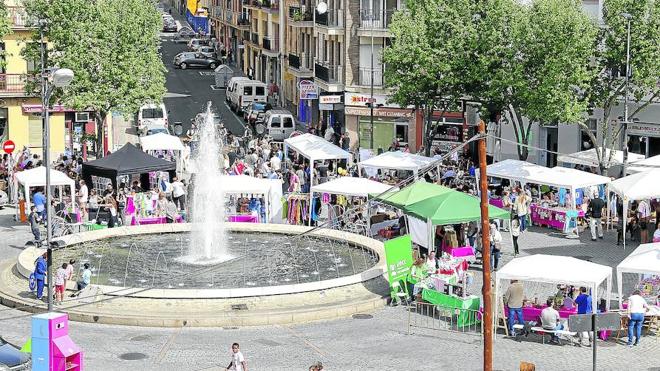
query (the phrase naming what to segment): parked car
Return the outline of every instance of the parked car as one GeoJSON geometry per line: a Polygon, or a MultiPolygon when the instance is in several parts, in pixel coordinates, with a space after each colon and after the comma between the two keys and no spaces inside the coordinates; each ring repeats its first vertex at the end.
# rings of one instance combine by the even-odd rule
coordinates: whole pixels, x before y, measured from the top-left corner
{"type": "Polygon", "coordinates": [[[186,27],[181,27],[178,32],[174,39],[174,42],[187,42],[196,36],[196,33],[190,27],[184,26],[186,27]]]}
{"type": "Polygon", "coordinates": [[[167,127],[153,126],[154,127],[146,126],[148,127],[144,127],[144,128],[140,134],[144,136],[147,136],[155,134],[162,133],[170,135],[170,131],[167,127]]]}
{"type": "Polygon", "coordinates": [[[261,81],[251,80],[238,80],[231,90],[228,90],[227,94],[229,98],[229,107],[237,113],[243,112],[252,102],[267,102],[267,85],[261,81]]]}
{"type": "Polygon", "coordinates": [[[230,101],[230,93],[231,93],[235,90],[238,83],[238,82],[243,81],[249,81],[251,80],[247,77],[241,76],[235,76],[230,78],[228,82],[226,84],[226,102],[229,103],[230,101]]]}
{"type": "Polygon", "coordinates": [[[189,67],[200,67],[214,69],[221,63],[218,59],[206,56],[198,52],[183,52],[176,55],[173,63],[176,68],[186,69],[189,67]]]}
{"type": "Polygon", "coordinates": [[[164,104],[160,103],[161,104],[146,104],[140,107],[138,113],[137,124],[138,132],[144,132],[146,127],[161,127],[168,128],[168,114],[166,108],[164,104]]]}
{"type": "Polygon", "coordinates": [[[5,367],[10,370],[30,370],[31,359],[30,354],[22,352],[18,348],[4,340],[1,336],[0,338],[0,369],[4,369],[2,368],[5,367]]]}
{"type": "Polygon", "coordinates": [[[194,38],[189,41],[187,45],[189,51],[195,51],[197,47],[204,46],[209,46],[210,42],[210,40],[208,39],[194,38]]]}
{"type": "Polygon", "coordinates": [[[195,51],[207,57],[212,58],[218,59],[218,57],[215,48],[214,48],[210,46],[199,46],[195,51]]]}
{"type": "Polygon", "coordinates": [[[263,123],[255,124],[255,133],[260,136],[266,134],[270,136],[275,141],[283,141],[293,133],[295,129],[295,119],[289,111],[281,109],[276,110],[271,110],[265,113],[264,119],[263,123]]]}
{"type": "Polygon", "coordinates": [[[163,22],[163,32],[177,32],[178,28],[178,27],[175,20],[174,22],[174,19],[165,19],[163,22]]]}

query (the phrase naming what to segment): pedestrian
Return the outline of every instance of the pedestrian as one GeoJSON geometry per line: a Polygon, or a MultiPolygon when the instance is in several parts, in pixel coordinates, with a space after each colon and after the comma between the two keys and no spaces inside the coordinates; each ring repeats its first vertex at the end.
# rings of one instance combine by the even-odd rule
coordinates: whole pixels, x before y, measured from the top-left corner
{"type": "Polygon", "coordinates": [[[61,267],[57,269],[55,276],[55,304],[62,304],[65,288],[66,277],[68,264],[64,262],[61,267]]]}
{"type": "Polygon", "coordinates": [[[92,274],[89,263],[84,263],[84,268],[82,273],[81,274],[81,278],[77,283],[77,290],[80,291],[87,287],[91,282],[91,278],[92,274]]]}
{"type": "MultiPolygon", "coordinates": [[[[586,287],[580,287],[580,293],[575,299],[575,303],[578,307],[577,314],[592,314],[592,298],[589,294],[588,296],[586,287]]],[[[587,346],[591,346],[592,337],[590,332],[584,331],[586,332],[579,332],[578,335],[580,339],[580,344],[585,345],[583,344],[585,337],[588,341],[587,346]]]]}
{"type": "Polygon", "coordinates": [[[43,296],[44,283],[47,271],[47,253],[43,253],[42,255],[38,257],[35,264],[35,268],[34,275],[36,282],[36,288],[37,292],[36,293],[37,299],[41,300],[43,296]]]}
{"type": "Polygon", "coordinates": [[[70,259],[66,269],[66,273],[64,287],[66,288],[68,284],[68,280],[69,281],[73,278],[75,259],[70,259]]]}
{"type": "Polygon", "coordinates": [[[640,234],[640,243],[643,244],[648,242],[648,225],[649,219],[651,215],[651,209],[649,203],[645,200],[641,200],[638,205],[637,212],[639,222],[640,234]]]}
{"type": "Polygon", "coordinates": [[[41,190],[37,190],[33,195],[33,204],[36,208],[36,210],[39,214],[41,218],[41,220],[45,220],[46,218],[46,198],[42,192],[41,190]]]}
{"type": "Polygon", "coordinates": [[[501,246],[502,238],[501,234],[497,228],[497,225],[493,222],[491,222],[490,227],[490,238],[491,260],[491,268],[496,271],[498,268],[499,261],[501,254],[501,246]]]}
{"type": "Polygon", "coordinates": [[[527,217],[529,209],[529,198],[523,189],[518,188],[518,194],[515,200],[514,205],[515,211],[519,218],[520,225],[520,229],[521,233],[525,231],[527,227],[527,217]]]}
{"type": "Polygon", "coordinates": [[[511,280],[511,283],[504,296],[504,303],[508,308],[508,320],[509,332],[511,336],[515,336],[514,321],[517,319],[518,324],[524,325],[524,321],[522,311],[524,292],[523,286],[521,282],[517,280],[511,280]]]}
{"type": "Polygon", "coordinates": [[[31,230],[37,244],[38,246],[41,242],[39,224],[41,220],[39,214],[36,210],[36,205],[35,207],[34,205],[30,207],[30,213],[28,217],[29,222],[31,230]]]}
{"type": "Polygon", "coordinates": [[[599,198],[598,192],[594,192],[592,195],[592,198],[588,204],[587,213],[590,216],[589,221],[590,228],[592,241],[596,241],[597,237],[603,240],[602,215],[602,211],[606,204],[603,200],[599,198]]]}
{"type": "Polygon", "coordinates": [[[514,252],[514,256],[520,255],[519,254],[519,249],[518,240],[520,233],[520,221],[518,215],[514,215],[512,220],[511,223],[511,233],[513,242],[514,252]]]}
{"type": "Polygon", "coordinates": [[[186,193],[184,185],[178,178],[174,176],[172,184],[172,194],[174,202],[178,210],[185,210],[186,200],[186,193]]]}
{"type": "Polygon", "coordinates": [[[89,196],[88,188],[84,180],[80,180],[79,185],[80,187],[78,193],[78,198],[80,210],[80,216],[82,221],[87,221],[88,217],[87,204],[89,196]]]}
{"type": "Polygon", "coordinates": [[[229,365],[225,370],[230,371],[247,371],[247,364],[243,355],[241,351],[240,352],[240,347],[238,343],[233,343],[231,349],[231,361],[229,365]]]}
{"type": "Polygon", "coordinates": [[[628,299],[628,310],[629,316],[628,339],[627,345],[630,347],[638,345],[641,338],[641,332],[645,314],[650,309],[646,301],[640,294],[640,290],[635,290],[632,295],[628,299]],[[633,333],[635,336],[635,341],[633,344],[633,333]]]}

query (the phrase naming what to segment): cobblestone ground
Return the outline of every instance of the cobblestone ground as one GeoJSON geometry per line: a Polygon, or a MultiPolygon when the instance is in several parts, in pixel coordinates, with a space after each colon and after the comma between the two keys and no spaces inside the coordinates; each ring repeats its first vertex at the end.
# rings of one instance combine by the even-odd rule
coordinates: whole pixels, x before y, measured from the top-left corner
{"type": "MultiPolygon", "coordinates": [[[[316,361],[322,361],[328,370],[481,370],[481,338],[475,333],[459,333],[415,328],[408,334],[408,315],[404,307],[383,308],[367,319],[346,319],[292,326],[275,326],[251,328],[195,328],[165,329],[71,323],[70,330],[72,337],[85,351],[86,369],[94,370],[223,370],[229,362],[229,347],[232,342],[239,342],[252,370],[303,370],[316,361]],[[140,360],[123,360],[130,357],[132,352],[140,360]]],[[[494,367],[499,370],[517,370],[521,361],[534,362],[539,370],[591,370],[591,349],[567,345],[541,344],[540,339],[531,337],[518,342],[498,334],[494,347],[494,367]]],[[[585,233],[582,240],[569,240],[543,229],[533,229],[519,238],[523,254],[538,253],[575,256],[614,267],[633,249],[632,245],[625,251],[615,245],[615,235],[608,233],[605,240],[592,243],[585,233]]],[[[660,370],[660,337],[646,336],[638,347],[630,348],[614,341],[598,342],[598,370],[660,370]]],[[[12,222],[9,210],[0,211],[0,258],[14,258],[29,238],[28,228],[12,222]]],[[[12,342],[22,344],[29,337],[29,314],[0,306],[0,335],[12,342]]],[[[552,293],[553,287],[531,284],[526,286],[527,294],[542,297],[552,293]]],[[[503,265],[512,258],[510,245],[505,243],[503,265]]],[[[479,279],[471,291],[476,292],[481,288],[479,279]]]]}

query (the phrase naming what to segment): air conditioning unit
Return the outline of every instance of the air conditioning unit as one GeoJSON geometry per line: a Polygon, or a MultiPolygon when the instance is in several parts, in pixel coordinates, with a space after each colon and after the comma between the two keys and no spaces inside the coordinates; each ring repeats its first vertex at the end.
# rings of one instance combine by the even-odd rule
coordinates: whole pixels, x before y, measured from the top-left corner
{"type": "Polygon", "coordinates": [[[75,115],[75,122],[86,122],[90,121],[90,116],[89,112],[76,112],[75,115]]]}

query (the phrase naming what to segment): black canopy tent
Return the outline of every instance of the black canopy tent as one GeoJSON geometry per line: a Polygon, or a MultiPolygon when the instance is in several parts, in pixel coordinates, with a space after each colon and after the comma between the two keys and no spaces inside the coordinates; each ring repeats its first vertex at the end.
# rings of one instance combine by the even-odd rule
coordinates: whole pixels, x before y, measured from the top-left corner
{"type": "Polygon", "coordinates": [[[154,157],[142,151],[132,144],[128,143],[120,149],[106,157],[88,162],[82,164],[82,176],[88,186],[92,184],[92,176],[107,178],[111,180],[114,189],[117,189],[117,177],[127,175],[140,174],[141,178],[141,183],[143,187],[149,183],[149,172],[156,171],[168,171],[171,180],[175,175],[176,169],[176,163],[154,157]]]}

